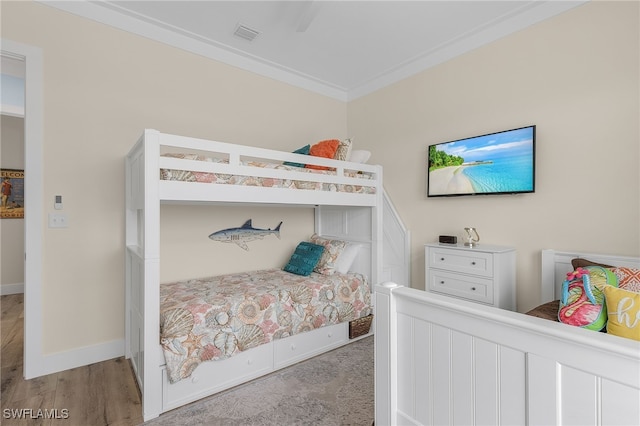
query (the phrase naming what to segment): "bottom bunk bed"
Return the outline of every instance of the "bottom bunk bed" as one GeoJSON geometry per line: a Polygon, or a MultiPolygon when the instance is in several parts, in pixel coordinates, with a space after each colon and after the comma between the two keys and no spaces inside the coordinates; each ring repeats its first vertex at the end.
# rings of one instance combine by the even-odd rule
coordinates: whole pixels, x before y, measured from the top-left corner
{"type": "Polygon", "coordinates": [[[241,353],[273,341],[332,325],[356,320],[372,314],[370,288],[366,277],[358,273],[345,273],[335,272],[329,275],[313,272],[306,276],[295,274],[279,268],[269,269],[161,284],[160,292],[161,302],[160,336],[164,354],[168,379],[172,384],[190,377],[192,373],[202,362],[228,359],[241,353]]]}
{"type": "MultiPolygon", "coordinates": [[[[133,342],[132,363],[138,383],[145,384],[143,415],[148,420],[168,411],[333,349],[372,334],[372,289],[366,272],[370,263],[370,247],[365,243],[322,237],[314,234],[309,241],[301,242],[285,267],[178,281],[159,285],[160,314],[159,319],[159,343],[144,348],[152,354],[152,365],[145,365],[144,351],[133,342]],[[309,253],[309,248],[315,249],[315,254],[309,253]]],[[[142,262],[134,251],[129,251],[128,258],[132,297],[141,293],[143,282],[137,276],[142,269],[142,262]]],[[[137,316],[133,314],[131,319],[134,330],[138,329],[137,316]]],[[[134,308],[138,301],[132,300],[134,308]]]]}
{"type": "MultiPolygon", "coordinates": [[[[235,352],[239,340],[253,342],[254,336],[235,336],[227,331],[213,335],[197,335],[175,336],[167,332],[166,315],[163,321],[164,342],[160,335],[161,322],[160,301],[161,264],[166,265],[166,254],[161,256],[161,229],[174,228],[177,222],[169,221],[161,225],[160,207],[164,204],[228,206],[268,206],[313,208],[315,212],[314,232],[323,237],[343,240],[361,247],[350,270],[365,275],[371,285],[390,278],[403,285],[409,284],[408,235],[384,193],[382,166],[366,164],[366,158],[355,154],[350,140],[327,140],[288,152],[173,135],[147,129],[130,150],[125,160],[125,287],[125,356],[130,359],[141,394],[143,415],[146,421],[176,407],[223,390],[350,342],[350,324],[355,324],[351,331],[360,329],[364,316],[349,322],[350,312],[339,310],[337,315],[343,322],[327,322],[324,326],[284,338],[273,338],[261,345],[235,352]],[[181,374],[168,371],[163,346],[172,355],[184,352],[188,358],[176,361],[187,377],[174,383],[181,374]],[[200,364],[194,369],[198,357],[225,358],[200,364]],[[197,350],[197,340],[205,345],[197,350]]],[[[176,328],[195,327],[196,318],[207,322],[207,317],[176,311],[174,315],[184,322],[176,328]]],[[[229,311],[210,313],[209,322],[224,322],[229,311]]],[[[352,316],[365,315],[368,308],[364,307],[352,316]]],[[[327,312],[326,317],[336,316],[335,312],[327,312]]]]}
{"type": "MultiPolygon", "coordinates": [[[[499,309],[409,288],[402,288],[391,282],[376,286],[376,333],[375,348],[376,382],[376,425],[398,424],[433,425],[443,424],[546,425],[553,424],[640,425],[640,342],[608,334],[588,330],[533,316],[499,309]]],[[[556,298],[567,273],[573,270],[571,260],[579,258],[614,266],[640,268],[640,259],[636,258],[563,252],[544,250],[542,254],[542,296],[545,303],[556,298]]]]}

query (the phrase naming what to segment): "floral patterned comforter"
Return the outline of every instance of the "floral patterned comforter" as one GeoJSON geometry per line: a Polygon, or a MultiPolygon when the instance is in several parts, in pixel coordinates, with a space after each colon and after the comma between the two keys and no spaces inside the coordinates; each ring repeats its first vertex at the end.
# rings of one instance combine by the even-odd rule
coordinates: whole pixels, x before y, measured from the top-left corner
{"type": "MultiPolygon", "coordinates": [[[[376,192],[375,188],[370,186],[338,184],[300,180],[284,179],[215,173],[167,169],[160,169],[160,176],[161,180],[167,180],[235,185],[301,189],[323,191],[356,193],[363,194],[372,194],[376,192]]],[[[309,173],[336,174],[331,170],[318,170],[301,167],[290,166],[279,163],[268,163],[253,161],[243,161],[242,165],[262,168],[281,169],[299,172],[309,173]]],[[[210,162],[227,163],[227,160],[212,158],[197,154],[163,154],[163,156],[177,158],[210,162]]],[[[370,180],[372,176],[363,173],[345,172],[345,176],[370,180]]]]}
{"type": "Polygon", "coordinates": [[[161,301],[161,344],[164,352],[169,380],[173,383],[190,376],[194,369],[203,361],[225,359],[240,352],[277,339],[325,326],[364,317],[371,313],[371,294],[366,276],[356,273],[325,275],[314,273],[307,277],[297,275],[278,269],[263,270],[162,284],[160,289],[161,301]]]}

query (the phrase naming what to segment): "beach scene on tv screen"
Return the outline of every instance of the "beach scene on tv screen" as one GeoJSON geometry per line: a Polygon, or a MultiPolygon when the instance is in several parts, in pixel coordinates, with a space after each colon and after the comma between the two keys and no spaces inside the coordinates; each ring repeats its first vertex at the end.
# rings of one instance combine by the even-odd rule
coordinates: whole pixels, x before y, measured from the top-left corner
{"type": "Polygon", "coordinates": [[[534,181],[533,126],[498,133],[429,146],[428,163],[428,195],[442,195],[527,192],[533,190],[534,181]]]}

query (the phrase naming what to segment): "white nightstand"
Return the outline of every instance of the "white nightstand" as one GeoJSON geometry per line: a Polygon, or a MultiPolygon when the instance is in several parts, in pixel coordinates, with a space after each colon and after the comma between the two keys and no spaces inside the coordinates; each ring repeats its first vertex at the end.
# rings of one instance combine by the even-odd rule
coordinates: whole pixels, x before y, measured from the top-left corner
{"type": "Polygon", "coordinates": [[[516,307],[515,293],[516,289],[516,248],[479,244],[470,249],[462,244],[454,245],[433,243],[425,245],[425,255],[426,277],[425,290],[454,297],[465,299],[500,308],[514,311],[516,307]]]}

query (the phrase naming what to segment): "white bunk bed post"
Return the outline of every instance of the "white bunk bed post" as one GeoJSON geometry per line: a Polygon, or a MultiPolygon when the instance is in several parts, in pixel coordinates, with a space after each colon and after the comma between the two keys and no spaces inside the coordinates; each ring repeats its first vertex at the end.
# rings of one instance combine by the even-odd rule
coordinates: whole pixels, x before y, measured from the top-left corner
{"type": "Polygon", "coordinates": [[[160,241],[160,210],[158,176],[159,140],[159,132],[152,130],[145,130],[144,134],[130,153],[127,159],[128,184],[126,190],[127,220],[126,303],[127,314],[126,321],[126,354],[131,359],[142,396],[143,416],[145,420],[156,417],[162,412],[162,377],[157,370],[162,361],[158,358],[160,333],[159,325],[160,309],[159,287],[160,269],[159,261],[160,241]]]}
{"type": "Polygon", "coordinates": [[[144,241],[144,283],[143,287],[144,315],[143,337],[144,343],[143,363],[144,375],[143,414],[145,419],[157,417],[162,411],[162,376],[158,370],[159,365],[163,364],[162,356],[159,344],[160,340],[160,226],[159,167],[158,161],[160,157],[160,133],[154,130],[145,130],[144,139],[145,148],[144,169],[145,188],[143,237],[144,241]]]}
{"type": "MultiPolygon", "coordinates": [[[[134,299],[134,293],[139,287],[142,280],[143,246],[141,224],[139,220],[144,216],[140,212],[143,207],[144,197],[143,193],[144,189],[142,179],[142,169],[139,165],[143,160],[144,150],[143,143],[145,138],[141,137],[125,158],[125,174],[126,178],[125,197],[125,242],[126,246],[125,258],[125,356],[130,359],[135,371],[142,361],[139,357],[141,344],[137,328],[143,318],[142,312],[138,311],[140,298],[134,299]]],[[[136,378],[140,384],[140,372],[136,371],[136,378]]]]}

